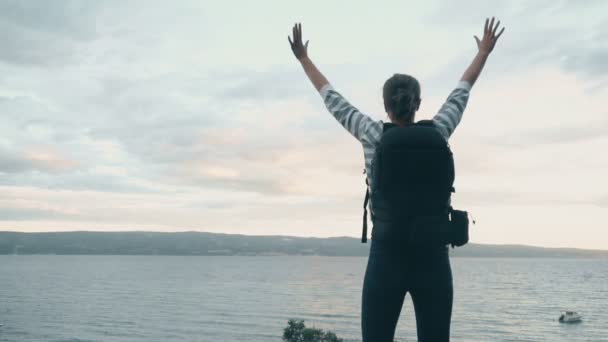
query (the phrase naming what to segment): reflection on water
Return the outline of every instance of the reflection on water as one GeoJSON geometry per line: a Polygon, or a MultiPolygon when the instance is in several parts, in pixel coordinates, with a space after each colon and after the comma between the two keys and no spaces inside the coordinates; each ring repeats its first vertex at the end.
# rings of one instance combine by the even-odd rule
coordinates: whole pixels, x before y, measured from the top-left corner
{"type": "MultiPolygon", "coordinates": [[[[0,341],[278,341],[289,318],[305,319],[307,325],[334,331],[341,337],[356,340],[360,338],[360,297],[366,258],[317,257],[181,257],[159,256],[0,256],[0,325],[0,341]]],[[[494,259],[452,258],[455,290],[452,336],[454,341],[540,340],[563,341],[608,341],[608,261],[571,259],[494,259]],[[575,310],[583,315],[583,324],[567,325],[557,323],[560,311],[575,310]]],[[[416,341],[412,303],[407,297],[399,324],[397,336],[405,341],[416,341]]]]}

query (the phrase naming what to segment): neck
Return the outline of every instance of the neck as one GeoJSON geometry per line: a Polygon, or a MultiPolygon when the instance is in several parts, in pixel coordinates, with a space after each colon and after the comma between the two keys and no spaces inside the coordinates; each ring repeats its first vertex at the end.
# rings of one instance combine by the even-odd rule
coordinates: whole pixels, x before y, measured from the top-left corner
{"type": "Polygon", "coordinates": [[[401,127],[403,127],[409,125],[413,123],[413,120],[406,120],[403,119],[399,120],[391,120],[392,122],[393,123],[401,127]]]}

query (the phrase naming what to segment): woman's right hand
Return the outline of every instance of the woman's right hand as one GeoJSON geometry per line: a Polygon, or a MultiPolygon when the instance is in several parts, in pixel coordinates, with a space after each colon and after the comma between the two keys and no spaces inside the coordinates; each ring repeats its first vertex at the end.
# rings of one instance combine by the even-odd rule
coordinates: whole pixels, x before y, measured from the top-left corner
{"type": "Polygon", "coordinates": [[[294,25],[293,30],[293,41],[288,35],[288,38],[292,51],[297,59],[300,60],[304,59],[308,57],[307,50],[308,44],[308,40],[304,45],[302,42],[302,30],[301,23],[299,23],[294,25]]]}
{"type": "Polygon", "coordinates": [[[481,40],[476,36],[474,36],[480,53],[484,54],[489,55],[492,51],[498,39],[504,31],[504,27],[496,34],[498,28],[500,24],[500,21],[497,21],[496,25],[494,25],[494,17],[492,17],[491,22],[487,17],[484,26],[484,34],[481,40]]]}

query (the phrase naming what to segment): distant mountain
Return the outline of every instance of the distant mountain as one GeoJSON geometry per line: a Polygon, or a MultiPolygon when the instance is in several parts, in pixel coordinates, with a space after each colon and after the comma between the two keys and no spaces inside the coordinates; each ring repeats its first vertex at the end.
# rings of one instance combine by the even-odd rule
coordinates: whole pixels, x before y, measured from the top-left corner
{"type": "MultiPolygon", "coordinates": [[[[362,244],[359,239],[347,237],[323,238],[306,238],[282,236],[255,236],[220,234],[201,232],[180,232],[174,233],[152,232],[94,232],[79,231],[73,232],[35,233],[0,232],[0,254],[55,254],[78,255],[312,255],[335,256],[368,256],[369,244],[362,244]]],[[[451,249],[452,255],[459,257],[542,257],[585,258],[608,258],[608,251],[561,248],[547,248],[516,245],[495,245],[469,244],[461,248],[451,249]]]]}

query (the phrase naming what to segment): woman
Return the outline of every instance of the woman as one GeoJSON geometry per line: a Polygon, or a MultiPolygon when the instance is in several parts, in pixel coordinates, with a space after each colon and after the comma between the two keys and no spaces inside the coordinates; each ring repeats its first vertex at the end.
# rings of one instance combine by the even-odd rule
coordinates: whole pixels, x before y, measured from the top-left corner
{"type": "MultiPolygon", "coordinates": [[[[452,277],[447,246],[443,246],[439,249],[407,249],[383,239],[376,239],[373,235],[363,287],[362,304],[362,333],[364,342],[392,342],[405,295],[408,291],[412,298],[416,316],[418,341],[449,341],[453,293],[452,277]]],[[[363,146],[366,171],[370,189],[372,186],[372,160],[383,133],[383,122],[374,120],[359,111],[334,89],[309,58],[307,53],[308,41],[303,45],[301,24],[296,24],[293,29],[293,39],[288,37],[292,50],[308,77],[322,97],[328,109],[334,116],[363,146]]],[[[432,121],[433,126],[447,141],[460,121],[467,103],[470,90],[479,76],[488,57],[504,30],[497,31],[500,24],[493,19],[485,21],[484,34],[481,39],[475,36],[478,52],[458,83],[432,121]]],[[[383,93],[385,109],[391,122],[399,126],[406,126],[414,123],[415,114],[420,105],[420,86],[417,80],[409,75],[395,74],[384,83],[383,93]]]]}

